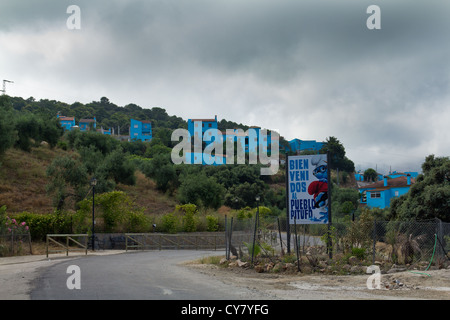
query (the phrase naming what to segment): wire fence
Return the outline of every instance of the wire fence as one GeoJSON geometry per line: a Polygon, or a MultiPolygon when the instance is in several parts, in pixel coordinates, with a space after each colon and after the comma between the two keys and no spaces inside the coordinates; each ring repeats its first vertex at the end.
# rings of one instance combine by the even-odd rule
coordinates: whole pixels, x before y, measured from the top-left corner
{"type": "Polygon", "coordinates": [[[342,255],[355,256],[362,260],[372,264],[389,262],[393,264],[412,265],[424,265],[432,260],[435,266],[441,267],[450,261],[450,223],[445,223],[437,219],[426,221],[379,221],[372,219],[359,219],[355,221],[340,222],[329,225],[288,225],[286,218],[276,217],[265,217],[246,221],[230,219],[226,224],[227,244],[227,258],[234,254],[253,251],[254,244],[258,244],[266,254],[269,250],[272,254],[289,253],[307,254],[313,252],[327,255],[332,259],[342,255]],[[244,241],[233,236],[237,232],[249,235],[244,241]]]}
{"type": "MultiPolygon", "coordinates": [[[[369,264],[384,263],[424,266],[432,260],[434,266],[442,267],[450,263],[450,224],[437,219],[426,221],[378,221],[371,218],[359,218],[354,221],[334,222],[330,225],[288,225],[286,217],[261,217],[257,216],[250,219],[226,218],[220,224],[224,226],[225,232],[197,234],[182,234],[172,235],[152,234],[132,235],[137,249],[209,249],[216,250],[225,249],[227,258],[232,255],[241,257],[254,252],[257,245],[261,255],[270,256],[288,254],[296,254],[307,255],[311,253],[325,255],[332,259],[337,259],[342,256],[355,256],[369,264]]],[[[16,255],[32,254],[31,233],[21,233],[2,229],[0,233],[0,257],[16,255]]],[[[122,234],[96,234],[96,249],[126,249],[126,237],[122,234]]]]}
{"type": "Polygon", "coordinates": [[[0,257],[4,257],[18,255],[25,255],[32,254],[31,236],[29,232],[25,233],[20,233],[12,231],[0,230],[0,257]]]}

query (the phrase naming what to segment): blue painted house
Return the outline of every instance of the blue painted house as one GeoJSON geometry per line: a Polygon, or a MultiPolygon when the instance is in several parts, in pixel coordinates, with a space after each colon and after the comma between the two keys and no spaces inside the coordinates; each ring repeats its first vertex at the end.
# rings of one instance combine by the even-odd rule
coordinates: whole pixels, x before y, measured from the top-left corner
{"type": "Polygon", "coordinates": [[[415,183],[415,179],[410,176],[412,175],[407,175],[405,176],[401,176],[394,178],[389,178],[385,176],[382,181],[378,181],[372,184],[367,185],[359,188],[361,196],[360,204],[366,204],[368,207],[373,208],[375,207],[383,209],[389,207],[391,199],[402,195],[407,193],[410,189],[411,185],[415,183]]]}
{"type": "Polygon", "coordinates": [[[95,117],[92,119],[81,119],[79,122],[79,127],[80,131],[84,132],[90,130],[92,126],[93,130],[96,130],[96,119],[95,117]]]}
{"type": "MultiPolygon", "coordinates": [[[[210,129],[218,129],[217,116],[213,117],[215,118],[203,119],[188,119],[188,130],[191,137],[196,137],[199,139],[204,139],[203,136],[206,131],[210,129]]],[[[212,142],[215,139],[211,139],[212,142]]]]}
{"type": "Polygon", "coordinates": [[[131,119],[130,122],[130,140],[140,140],[145,142],[147,141],[151,141],[152,137],[152,128],[151,121],[147,120],[142,120],[142,121],[131,119]]]}
{"type": "Polygon", "coordinates": [[[57,117],[59,120],[61,125],[65,131],[69,131],[73,129],[72,128],[76,126],[75,121],[75,117],[72,117],[60,116],[58,113],[57,117]]]}
{"type": "Polygon", "coordinates": [[[302,151],[314,151],[319,152],[321,149],[325,144],[325,142],[318,142],[315,140],[302,140],[295,138],[297,139],[290,140],[289,143],[289,150],[285,150],[298,154],[302,151]]]}
{"type": "MultiPolygon", "coordinates": [[[[242,148],[247,153],[259,153],[259,145],[262,144],[262,148],[269,150],[271,143],[271,133],[268,129],[265,137],[262,137],[261,128],[256,126],[251,127],[246,131],[237,129],[231,134],[227,134],[226,130],[223,132],[218,130],[217,116],[213,118],[207,119],[188,119],[188,129],[190,136],[200,138],[208,145],[214,141],[216,134],[222,135],[222,142],[228,141],[237,142],[238,144],[238,148],[242,148]]],[[[200,163],[201,158],[203,164],[208,164],[213,162],[214,158],[210,158],[206,155],[202,157],[200,153],[196,153],[192,152],[185,156],[191,158],[191,163],[200,163]]],[[[217,160],[215,164],[226,164],[226,155],[225,157],[226,150],[223,150],[224,155],[216,155],[216,157],[220,157],[222,159],[217,160]]]]}
{"type": "Polygon", "coordinates": [[[392,171],[394,172],[390,172],[387,176],[390,178],[396,178],[398,177],[410,175],[411,177],[415,179],[420,174],[417,172],[402,172],[392,171]]]}
{"type": "Polygon", "coordinates": [[[243,129],[239,130],[236,129],[233,133],[227,135],[226,131],[222,133],[224,141],[230,141],[238,143],[238,147],[243,149],[246,153],[259,153],[260,144],[264,151],[270,150],[272,139],[270,130],[266,130],[266,136],[263,137],[261,127],[253,126],[248,129],[250,130],[244,131],[243,129]]]}

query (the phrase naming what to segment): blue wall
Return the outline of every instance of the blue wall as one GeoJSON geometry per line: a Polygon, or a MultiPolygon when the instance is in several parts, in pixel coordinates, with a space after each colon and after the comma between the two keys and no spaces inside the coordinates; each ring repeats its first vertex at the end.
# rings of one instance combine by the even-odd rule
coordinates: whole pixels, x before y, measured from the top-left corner
{"type": "Polygon", "coordinates": [[[66,117],[64,116],[60,117],[58,113],[57,117],[60,121],[60,123],[64,130],[70,131],[72,127],[76,125],[75,122],[75,117],[66,117]],[[71,120],[64,120],[67,118],[74,118],[71,120]]]}
{"type": "Polygon", "coordinates": [[[132,140],[151,141],[152,137],[152,127],[150,122],[144,121],[145,122],[132,119],[130,119],[130,140],[132,140]]]}
{"type": "Polygon", "coordinates": [[[89,130],[90,126],[90,123],[94,123],[93,124],[94,131],[96,128],[96,119],[94,116],[93,121],[94,122],[90,121],[82,121],[88,119],[81,119],[79,123],[80,132],[81,131],[85,131],[89,130]]]}
{"type": "Polygon", "coordinates": [[[324,142],[318,142],[315,140],[306,140],[294,139],[289,141],[290,150],[289,151],[296,153],[296,152],[305,151],[315,151],[319,152],[320,150],[325,144],[324,142]]]}

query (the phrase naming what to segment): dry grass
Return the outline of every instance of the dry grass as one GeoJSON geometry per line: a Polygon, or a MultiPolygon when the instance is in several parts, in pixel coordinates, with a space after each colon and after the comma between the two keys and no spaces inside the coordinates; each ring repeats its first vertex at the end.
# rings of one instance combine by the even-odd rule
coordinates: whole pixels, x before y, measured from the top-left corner
{"type": "Polygon", "coordinates": [[[46,168],[56,156],[61,155],[63,151],[59,149],[50,149],[46,146],[42,146],[38,148],[33,148],[31,152],[27,153],[16,149],[9,149],[4,155],[1,160],[0,173],[1,184],[0,193],[0,205],[6,205],[9,212],[13,213],[17,212],[30,211],[38,213],[45,213],[52,212],[53,210],[51,197],[45,192],[45,187],[48,182],[46,175],[46,168]]]}
{"type": "MultiPolygon", "coordinates": [[[[63,156],[72,153],[72,151],[64,151],[58,148],[51,149],[47,146],[42,146],[32,149],[30,153],[15,149],[9,149],[0,160],[0,206],[6,205],[8,213],[19,213],[25,211],[44,214],[53,212],[54,209],[51,196],[47,194],[45,189],[49,181],[46,175],[46,168],[50,165],[54,158],[63,156]]],[[[151,215],[158,215],[166,213],[173,212],[177,203],[175,199],[156,190],[155,183],[151,180],[145,177],[141,172],[137,171],[136,174],[137,180],[135,186],[118,185],[116,189],[126,192],[135,202],[138,207],[144,208],[146,214],[151,215]]],[[[72,204],[67,203],[67,208],[71,207],[72,204]]]]}
{"type": "Polygon", "coordinates": [[[156,190],[155,182],[145,177],[145,175],[141,172],[136,170],[136,183],[134,186],[130,186],[119,184],[116,189],[126,192],[133,200],[138,207],[143,208],[146,215],[158,215],[173,212],[177,204],[176,200],[168,195],[162,193],[156,190]]]}

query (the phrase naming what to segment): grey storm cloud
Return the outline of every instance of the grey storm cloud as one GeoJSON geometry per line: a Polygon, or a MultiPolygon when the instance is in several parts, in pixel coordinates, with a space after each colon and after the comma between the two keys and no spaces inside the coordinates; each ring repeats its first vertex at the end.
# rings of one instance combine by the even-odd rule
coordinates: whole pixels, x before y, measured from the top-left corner
{"type": "Polygon", "coordinates": [[[259,0],[179,0],[167,1],[145,0],[78,1],[28,0],[24,1],[2,1],[0,8],[0,65],[7,76],[17,78],[17,91],[21,82],[29,84],[28,88],[19,94],[45,98],[93,101],[103,96],[120,105],[135,103],[143,107],[160,106],[182,118],[218,116],[233,121],[275,129],[288,139],[294,138],[323,140],[334,135],[344,143],[352,160],[363,167],[377,163],[398,163],[400,171],[415,167],[430,153],[449,153],[449,141],[443,119],[448,119],[450,67],[448,34],[450,30],[449,12],[450,3],[439,0],[421,1],[283,0],[279,1],[259,0]],[[66,30],[67,6],[77,4],[81,10],[81,30],[66,30]],[[381,8],[381,30],[368,30],[366,9],[374,3],[381,8]]]}

